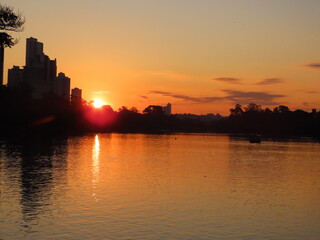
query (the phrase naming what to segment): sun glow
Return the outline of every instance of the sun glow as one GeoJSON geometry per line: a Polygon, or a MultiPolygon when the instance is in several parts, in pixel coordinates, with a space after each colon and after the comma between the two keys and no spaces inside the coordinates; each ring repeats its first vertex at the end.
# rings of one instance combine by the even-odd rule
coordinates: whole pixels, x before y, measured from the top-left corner
{"type": "Polygon", "coordinates": [[[95,101],[94,99],[93,106],[96,108],[100,108],[105,105],[106,105],[102,100],[96,99],[95,101]]]}

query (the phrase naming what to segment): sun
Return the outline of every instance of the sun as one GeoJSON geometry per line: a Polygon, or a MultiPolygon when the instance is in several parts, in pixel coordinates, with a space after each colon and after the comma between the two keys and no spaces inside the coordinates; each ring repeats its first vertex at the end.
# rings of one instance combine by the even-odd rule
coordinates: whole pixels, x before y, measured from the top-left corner
{"type": "Polygon", "coordinates": [[[101,100],[97,99],[93,101],[93,106],[96,108],[100,108],[106,104],[101,100]]]}

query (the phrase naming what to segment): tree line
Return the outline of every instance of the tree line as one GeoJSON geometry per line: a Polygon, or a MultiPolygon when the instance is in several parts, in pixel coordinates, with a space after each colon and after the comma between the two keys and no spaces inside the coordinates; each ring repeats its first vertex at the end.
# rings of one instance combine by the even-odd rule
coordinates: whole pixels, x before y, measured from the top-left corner
{"type": "Polygon", "coordinates": [[[94,108],[92,102],[88,102],[84,101],[75,103],[71,103],[67,100],[53,95],[49,95],[40,100],[36,100],[32,99],[32,90],[26,86],[23,88],[10,88],[2,87],[0,90],[0,135],[25,134],[44,134],[48,133],[67,134],[78,134],[90,132],[147,132],[158,133],[181,132],[206,132],[252,134],[260,134],[266,136],[301,136],[320,137],[320,112],[315,111],[309,112],[301,110],[290,110],[288,106],[280,105],[272,110],[268,108],[263,109],[260,105],[251,103],[246,106],[236,105],[230,109],[230,115],[222,118],[219,114],[215,115],[209,114],[204,116],[189,114],[176,114],[166,115],[161,106],[150,105],[140,112],[135,107],[129,108],[123,106],[116,111],[107,105],[100,108],[94,108]]]}

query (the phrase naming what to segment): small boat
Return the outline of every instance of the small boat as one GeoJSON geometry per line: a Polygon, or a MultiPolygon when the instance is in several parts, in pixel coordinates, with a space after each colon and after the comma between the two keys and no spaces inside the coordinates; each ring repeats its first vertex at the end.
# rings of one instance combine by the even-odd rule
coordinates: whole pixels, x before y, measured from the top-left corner
{"type": "Polygon", "coordinates": [[[257,135],[253,136],[249,136],[248,139],[250,143],[261,143],[261,137],[257,135]]]}

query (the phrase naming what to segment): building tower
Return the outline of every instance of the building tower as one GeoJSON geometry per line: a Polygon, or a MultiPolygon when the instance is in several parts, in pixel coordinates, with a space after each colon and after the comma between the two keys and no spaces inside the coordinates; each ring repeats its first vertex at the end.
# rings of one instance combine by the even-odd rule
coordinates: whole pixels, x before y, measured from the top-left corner
{"type": "Polygon", "coordinates": [[[167,105],[163,107],[163,110],[166,115],[171,115],[171,112],[172,106],[169,102],[167,105]]]}
{"type": "Polygon", "coordinates": [[[42,62],[44,61],[43,44],[43,43],[37,41],[37,40],[38,39],[30,37],[32,38],[27,38],[26,43],[26,66],[33,66],[40,62],[42,62]]]}
{"type": "Polygon", "coordinates": [[[8,87],[12,88],[21,86],[23,83],[23,69],[18,66],[13,66],[13,68],[8,70],[8,87]]]}
{"type": "Polygon", "coordinates": [[[56,60],[51,60],[48,56],[43,53],[43,43],[38,42],[36,38],[27,38],[26,43],[26,66],[24,67],[24,71],[23,75],[24,83],[32,88],[32,97],[35,99],[41,99],[47,95],[52,95],[54,92],[54,82],[56,78],[57,69],[57,65],[56,60]]]}
{"type": "Polygon", "coordinates": [[[81,103],[82,99],[82,90],[78,88],[75,88],[71,90],[71,103],[73,104],[77,104],[81,103]]]}
{"type": "MultiPolygon", "coordinates": [[[[70,78],[66,77],[65,73],[60,73],[57,77],[57,63],[56,59],[52,60],[43,52],[44,45],[35,38],[26,38],[26,62],[24,67],[22,68],[15,66],[11,69],[8,70],[8,87],[20,87],[23,85],[31,89],[32,93],[32,98],[35,100],[40,100],[46,97],[54,95],[54,94],[65,99],[69,102],[70,100],[70,78]]],[[[81,91],[80,96],[81,98],[81,91]]]]}
{"type": "Polygon", "coordinates": [[[55,82],[54,83],[54,94],[57,96],[61,97],[66,100],[69,101],[70,101],[70,78],[67,77],[64,73],[60,72],[56,78],[55,82]]]}

